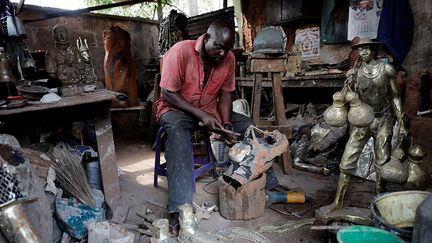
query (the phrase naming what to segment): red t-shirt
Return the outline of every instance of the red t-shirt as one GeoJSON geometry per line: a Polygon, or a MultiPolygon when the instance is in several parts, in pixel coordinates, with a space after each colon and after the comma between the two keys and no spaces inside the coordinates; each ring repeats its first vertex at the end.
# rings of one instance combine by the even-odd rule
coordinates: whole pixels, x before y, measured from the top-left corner
{"type": "MultiPolygon", "coordinates": [[[[229,52],[222,62],[213,68],[204,87],[204,67],[199,55],[199,51],[202,47],[203,43],[204,35],[195,40],[187,40],[176,43],[164,56],[161,74],[161,78],[160,87],[172,92],[180,92],[184,99],[191,104],[215,116],[221,122],[221,118],[217,110],[217,101],[220,90],[231,91],[235,90],[235,58],[233,53],[229,52]]],[[[159,120],[164,113],[170,110],[179,110],[167,103],[161,95],[157,102],[157,110],[156,119],[159,120]]]]}

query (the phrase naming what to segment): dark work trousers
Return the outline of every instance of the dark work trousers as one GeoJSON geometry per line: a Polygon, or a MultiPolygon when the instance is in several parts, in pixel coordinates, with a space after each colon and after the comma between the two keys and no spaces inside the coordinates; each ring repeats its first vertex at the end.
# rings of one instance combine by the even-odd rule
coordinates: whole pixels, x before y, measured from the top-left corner
{"type": "MultiPolygon", "coordinates": [[[[168,207],[169,213],[178,212],[178,206],[187,203],[192,205],[193,196],[192,181],[193,160],[192,153],[192,149],[191,145],[193,132],[199,128],[197,119],[190,115],[181,112],[173,111],[168,111],[161,116],[160,121],[161,126],[163,126],[167,135],[167,139],[165,145],[165,158],[167,162],[167,173],[169,200],[169,205],[168,207]]],[[[232,117],[233,131],[243,134],[245,131],[252,123],[251,119],[243,115],[233,112],[232,117]]]]}

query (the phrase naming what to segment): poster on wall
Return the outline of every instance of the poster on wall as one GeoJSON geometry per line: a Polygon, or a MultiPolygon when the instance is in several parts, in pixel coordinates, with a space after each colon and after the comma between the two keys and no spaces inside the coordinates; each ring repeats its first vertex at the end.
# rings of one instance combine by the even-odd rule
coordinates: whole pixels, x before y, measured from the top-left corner
{"type": "Polygon", "coordinates": [[[350,3],[348,17],[348,34],[347,39],[351,41],[354,37],[358,36],[362,38],[369,38],[373,39],[377,37],[378,27],[383,5],[383,0],[350,0],[350,3]]]}
{"type": "Polygon", "coordinates": [[[296,44],[300,47],[301,51],[302,59],[305,60],[313,62],[311,63],[319,62],[320,56],[320,28],[318,27],[309,27],[311,28],[298,29],[296,30],[295,39],[295,44],[296,44]]]}

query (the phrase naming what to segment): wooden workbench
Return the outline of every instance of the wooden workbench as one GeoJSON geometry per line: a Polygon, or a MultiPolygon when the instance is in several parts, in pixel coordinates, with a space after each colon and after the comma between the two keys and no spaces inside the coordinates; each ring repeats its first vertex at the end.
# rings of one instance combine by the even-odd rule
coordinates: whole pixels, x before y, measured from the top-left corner
{"type": "Polygon", "coordinates": [[[110,110],[111,102],[115,97],[114,93],[106,90],[102,90],[97,92],[87,93],[81,96],[65,97],[61,100],[57,102],[44,104],[33,104],[25,107],[13,109],[0,110],[0,125],[2,132],[6,132],[14,135],[15,133],[22,134],[30,128],[51,127],[56,124],[85,120],[93,120],[94,124],[99,156],[103,185],[106,202],[110,204],[115,203],[120,196],[120,192],[118,174],[110,115],[110,110]]]}

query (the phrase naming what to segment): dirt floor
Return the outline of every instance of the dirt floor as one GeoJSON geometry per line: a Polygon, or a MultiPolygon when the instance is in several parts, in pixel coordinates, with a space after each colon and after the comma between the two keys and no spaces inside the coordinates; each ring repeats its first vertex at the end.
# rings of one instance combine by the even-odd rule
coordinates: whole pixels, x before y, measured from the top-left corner
{"type": "MultiPolygon", "coordinates": [[[[116,153],[118,165],[121,170],[120,183],[123,207],[130,209],[126,211],[124,223],[132,227],[141,224],[148,224],[145,219],[139,216],[147,213],[147,221],[157,218],[167,218],[167,182],[165,177],[159,177],[159,186],[157,190],[153,186],[154,152],[151,148],[151,144],[138,141],[116,142],[116,153]]],[[[252,220],[227,220],[221,216],[219,212],[212,213],[210,219],[203,219],[198,225],[198,231],[212,232],[229,227],[241,227],[256,230],[263,226],[274,223],[284,223],[301,219],[313,218],[315,209],[330,203],[333,199],[339,175],[324,176],[296,170],[290,175],[284,175],[279,164],[274,164],[275,173],[281,185],[291,191],[304,192],[306,196],[306,204],[284,204],[272,205],[271,208],[266,208],[264,215],[252,220]]],[[[329,233],[325,230],[311,230],[311,225],[305,225],[298,229],[281,233],[263,233],[264,236],[272,242],[329,242],[329,233]]],[[[347,193],[347,204],[353,206],[368,207],[373,195],[373,183],[356,179],[351,184],[347,193]]],[[[215,179],[209,177],[198,181],[194,201],[198,203],[203,201],[218,204],[218,185],[215,179]]],[[[150,237],[143,234],[136,233],[135,242],[150,242],[150,237]]],[[[249,242],[251,241],[238,239],[231,242],[249,242]]],[[[320,221],[315,221],[314,225],[323,225],[320,221]]]]}

